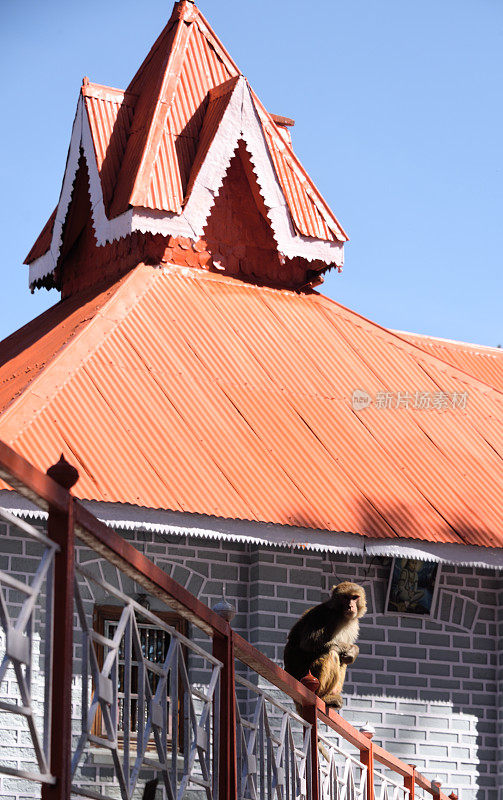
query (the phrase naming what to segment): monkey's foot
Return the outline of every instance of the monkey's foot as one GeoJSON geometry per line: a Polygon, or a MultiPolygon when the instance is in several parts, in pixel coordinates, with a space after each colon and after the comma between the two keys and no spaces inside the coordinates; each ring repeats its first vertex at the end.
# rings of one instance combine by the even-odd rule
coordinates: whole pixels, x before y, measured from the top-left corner
{"type": "Polygon", "coordinates": [[[322,698],[326,705],[334,708],[338,709],[342,708],[343,704],[342,696],[339,694],[329,694],[322,698]]]}

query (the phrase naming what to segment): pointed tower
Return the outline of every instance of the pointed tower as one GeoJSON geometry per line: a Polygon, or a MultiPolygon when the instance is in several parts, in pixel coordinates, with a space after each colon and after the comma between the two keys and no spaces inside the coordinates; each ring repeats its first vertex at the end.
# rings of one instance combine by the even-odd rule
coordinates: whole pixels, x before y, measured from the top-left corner
{"type": "Polygon", "coordinates": [[[175,4],[171,18],[125,91],[82,81],[59,203],[25,261],[30,265],[30,287],[57,287],[65,298],[102,283],[117,279],[142,262],[154,266],[168,263],[231,275],[246,281],[300,291],[320,284],[328,267],[341,268],[346,235],[293,152],[288,127],[293,121],[269,114],[193,2],[184,0],[175,4]]]}

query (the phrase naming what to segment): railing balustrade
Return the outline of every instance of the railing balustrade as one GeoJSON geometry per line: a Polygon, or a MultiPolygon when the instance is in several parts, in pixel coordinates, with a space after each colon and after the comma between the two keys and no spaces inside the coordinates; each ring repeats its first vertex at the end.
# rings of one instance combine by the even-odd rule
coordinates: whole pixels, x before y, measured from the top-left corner
{"type": "MultiPolygon", "coordinates": [[[[367,766],[361,762],[355,757],[337,745],[327,736],[320,733],[318,737],[319,746],[318,750],[320,781],[320,800],[367,800],[367,781],[368,773],[367,766]]],[[[385,798],[376,798],[376,800],[388,800],[385,798]]]]}
{"type": "Polygon", "coordinates": [[[402,784],[385,775],[380,770],[375,770],[374,775],[374,784],[375,800],[408,800],[409,790],[402,784]]]}
{"type": "Polygon", "coordinates": [[[0,509],[0,522],[9,525],[16,533],[12,541],[17,559],[21,560],[28,547],[34,571],[29,582],[15,576],[14,569],[0,571],[0,623],[1,627],[0,650],[0,724],[3,730],[11,730],[9,718],[15,718],[21,730],[25,729],[30,739],[29,767],[5,763],[4,748],[0,747],[0,771],[12,776],[44,783],[55,783],[55,777],[50,773],[51,706],[53,637],[53,600],[54,558],[60,547],[33,526],[0,509]]]}
{"type": "MultiPolygon", "coordinates": [[[[214,709],[218,714],[221,662],[164,621],[161,617],[82,566],[76,566],[75,596],[78,622],[74,636],[81,634],[80,654],[74,667],[75,677],[79,677],[80,690],[77,705],[81,708],[80,731],[72,757],[72,794],[95,799],[97,793],[91,782],[82,775],[80,768],[90,760],[99,763],[104,751],[109,753],[114,775],[122,800],[134,798],[141,772],[163,785],[169,798],[181,797],[189,784],[200,788],[207,800],[216,800],[218,793],[218,739],[213,739],[213,731],[219,731],[218,721],[213,719],[214,709]],[[115,603],[116,617],[104,634],[96,630],[83,598],[83,584],[92,598],[104,595],[115,603]],[[198,656],[206,665],[207,683],[197,687],[189,681],[187,658],[198,656]]],[[[113,799],[103,788],[98,796],[113,799]]]]}
{"type": "Polygon", "coordinates": [[[0,772],[41,786],[42,800],[65,800],[80,796],[113,800],[154,799],[157,784],[168,800],[414,800],[415,787],[437,800],[452,800],[410,766],[372,742],[371,734],[357,730],[230,628],[230,624],[210,610],[114,531],[99,521],[64,488],[65,465],[60,463],[54,482],[0,441],[0,475],[12,488],[48,513],[48,534],[2,511],[0,518],[30,543],[30,554],[38,553],[32,579],[26,583],[5,567],[0,573],[0,684],[9,690],[0,700],[0,713],[25,720],[32,744],[33,766],[5,764],[0,750],[0,772]],[[195,626],[207,645],[186,636],[166,620],[161,612],[140,602],[142,590],[195,626]],[[104,596],[113,606],[112,616],[101,630],[91,611],[104,596]],[[128,580],[135,584],[135,595],[120,588],[128,580]],[[93,557],[103,563],[98,572],[88,567],[93,557]],[[119,587],[106,576],[110,572],[121,576],[119,587]],[[81,560],[78,556],[86,547],[92,558],[81,560]],[[264,681],[272,684],[273,692],[263,688],[264,681]]]}
{"type": "Polygon", "coordinates": [[[258,686],[237,675],[235,679],[236,686],[246,689],[246,701],[236,702],[237,727],[236,734],[238,784],[237,789],[238,800],[308,800],[308,777],[311,760],[310,745],[310,725],[301,717],[258,686]]]}

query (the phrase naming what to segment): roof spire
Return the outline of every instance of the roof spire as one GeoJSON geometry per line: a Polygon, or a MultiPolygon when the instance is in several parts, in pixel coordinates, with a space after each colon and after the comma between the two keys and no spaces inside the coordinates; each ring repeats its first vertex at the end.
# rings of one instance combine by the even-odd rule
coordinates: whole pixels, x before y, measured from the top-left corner
{"type": "MultiPolygon", "coordinates": [[[[178,0],[169,21],[124,92],[83,80],[61,195],[56,209],[26,260],[30,265],[30,285],[58,285],[65,296],[105,274],[91,266],[97,255],[109,271],[129,269],[136,256],[154,258],[151,252],[132,255],[131,242],[164,239],[161,258],[171,246],[169,237],[183,237],[196,246],[215,210],[213,206],[241,140],[244,149],[230,177],[239,183],[243,177],[238,164],[242,162],[256,207],[273,234],[266,249],[274,252],[274,269],[287,266],[276,253],[281,253],[299,273],[293,282],[285,275],[280,279],[297,288],[313,283],[308,273],[342,265],[346,235],[293,152],[289,132],[294,120],[269,114],[192,0],[178,0]]],[[[234,232],[237,237],[248,216],[243,207],[234,232]]],[[[217,235],[216,252],[228,234],[226,225],[217,235]]],[[[226,195],[229,204],[236,199],[226,195]]]]}

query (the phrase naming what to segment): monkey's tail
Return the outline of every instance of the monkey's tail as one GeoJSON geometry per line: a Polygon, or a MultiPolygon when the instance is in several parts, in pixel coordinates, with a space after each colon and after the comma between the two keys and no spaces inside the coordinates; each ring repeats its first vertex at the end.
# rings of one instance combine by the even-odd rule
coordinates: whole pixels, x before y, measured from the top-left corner
{"type": "Polygon", "coordinates": [[[319,752],[323,755],[327,762],[330,762],[330,755],[324,745],[319,741],[318,742],[318,748],[319,752]]]}

